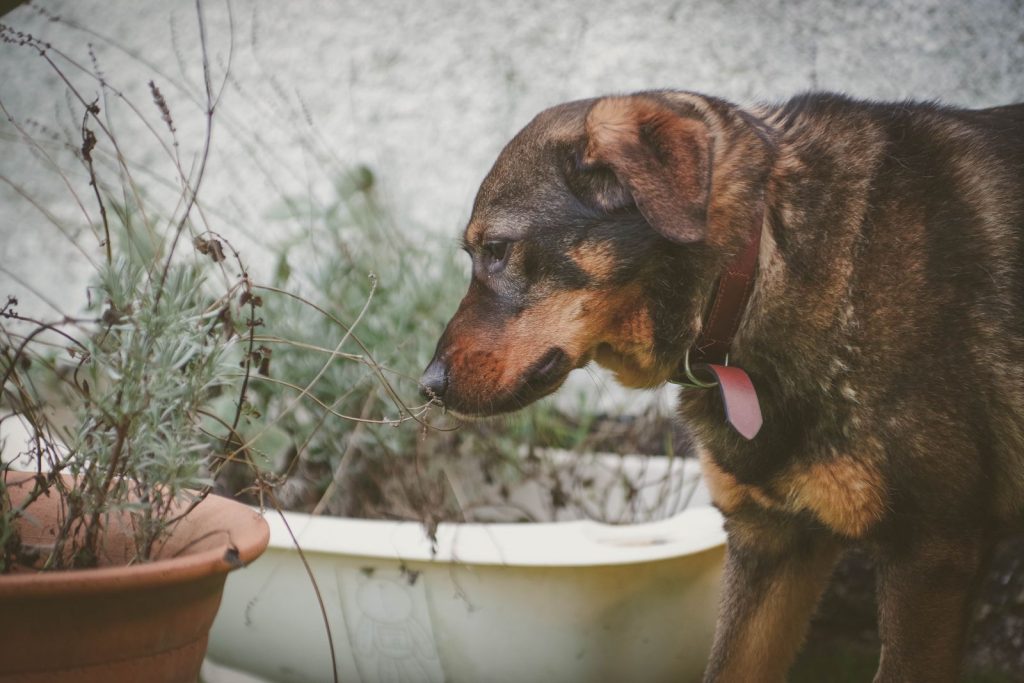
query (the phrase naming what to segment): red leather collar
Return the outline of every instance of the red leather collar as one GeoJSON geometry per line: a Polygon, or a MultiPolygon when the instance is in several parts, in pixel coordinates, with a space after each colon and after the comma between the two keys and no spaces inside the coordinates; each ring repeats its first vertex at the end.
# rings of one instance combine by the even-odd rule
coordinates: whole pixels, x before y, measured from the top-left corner
{"type": "Polygon", "coordinates": [[[712,303],[699,335],[691,348],[690,362],[726,364],[733,339],[738,330],[751,294],[753,290],[763,227],[763,216],[746,246],[719,278],[712,303]]]}
{"type": "Polygon", "coordinates": [[[726,268],[720,277],[706,318],[697,339],[687,353],[685,365],[677,375],[693,379],[692,370],[714,377],[695,384],[683,379],[676,380],[687,387],[710,388],[716,386],[720,389],[727,420],[740,435],[749,440],[754,438],[764,423],[756,391],[748,374],[740,368],[729,364],[729,351],[742,320],[754,285],[764,221],[763,214],[745,248],[726,268]],[[696,363],[691,371],[690,362],[696,363]]]}

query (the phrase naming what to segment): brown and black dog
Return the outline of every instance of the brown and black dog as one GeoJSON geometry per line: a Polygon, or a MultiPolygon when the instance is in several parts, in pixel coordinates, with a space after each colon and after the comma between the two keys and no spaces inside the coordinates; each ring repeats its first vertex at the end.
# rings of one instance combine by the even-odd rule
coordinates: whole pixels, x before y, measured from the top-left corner
{"type": "Polygon", "coordinates": [[[1024,104],[970,112],[930,104],[861,102],[830,94],[805,94],[782,105],[743,109],[718,99],[682,92],[658,91],[563,104],[541,113],[506,146],[480,188],[463,241],[473,261],[472,282],[420,382],[453,412],[472,416],[511,411],[554,391],[572,370],[593,361],[610,368],[627,387],[654,387],[678,377],[681,361],[699,333],[717,280],[757,230],[761,234],[754,285],[731,347],[731,363],[746,370],[757,389],[764,420],[758,435],[747,441],[725,422],[718,391],[682,390],[681,415],[697,441],[707,482],[727,521],[728,541],[724,594],[706,681],[783,681],[841,549],[860,542],[877,556],[880,630],[883,648],[876,681],[953,681],[958,674],[972,591],[998,528],[1024,520],[1024,104]]]}

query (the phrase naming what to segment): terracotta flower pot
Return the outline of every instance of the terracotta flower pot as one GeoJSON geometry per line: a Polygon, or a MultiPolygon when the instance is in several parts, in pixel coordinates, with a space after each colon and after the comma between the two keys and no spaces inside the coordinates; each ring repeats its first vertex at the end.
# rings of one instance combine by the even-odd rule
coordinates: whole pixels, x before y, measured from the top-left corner
{"type": "MultiPolygon", "coordinates": [[[[270,531],[261,516],[246,506],[211,495],[177,525],[155,561],[131,566],[123,566],[131,552],[131,530],[124,527],[125,519],[110,518],[100,568],[70,571],[24,572],[0,576],[0,683],[138,683],[195,683],[207,645],[208,632],[218,609],[227,572],[258,557],[267,546],[270,531]]],[[[51,543],[60,505],[55,494],[33,502],[19,526],[25,543],[51,543]]],[[[28,493],[30,474],[9,472],[7,479],[15,505],[28,493]]]]}

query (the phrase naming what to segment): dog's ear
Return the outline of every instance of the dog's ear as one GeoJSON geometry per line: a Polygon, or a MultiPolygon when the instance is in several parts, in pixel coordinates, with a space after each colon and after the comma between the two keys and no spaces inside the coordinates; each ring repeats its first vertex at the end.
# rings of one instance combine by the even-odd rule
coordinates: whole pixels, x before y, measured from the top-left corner
{"type": "Polygon", "coordinates": [[[590,173],[614,175],[614,183],[607,176],[593,195],[602,209],[615,210],[634,203],[648,223],[659,233],[675,242],[686,243],[703,240],[707,234],[707,212],[711,179],[711,143],[708,128],[702,121],[680,115],[652,95],[603,98],[592,106],[586,118],[586,146],[581,159],[582,167],[590,173]]]}

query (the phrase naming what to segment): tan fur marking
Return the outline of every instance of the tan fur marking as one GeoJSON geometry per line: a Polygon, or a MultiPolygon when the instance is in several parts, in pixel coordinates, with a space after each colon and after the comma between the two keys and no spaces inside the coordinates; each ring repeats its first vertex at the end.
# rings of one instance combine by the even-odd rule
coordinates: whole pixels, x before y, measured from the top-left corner
{"type": "Polygon", "coordinates": [[[748,503],[754,503],[766,508],[776,506],[769,497],[755,487],[742,484],[731,475],[721,469],[710,455],[704,449],[700,449],[698,453],[704,480],[711,494],[712,501],[726,516],[748,503]]]}
{"type": "Polygon", "coordinates": [[[828,462],[815,464],[791,473],[782,478],[784,489],[780,492],[783,502],[773,499],[771,495],[755,487],[739,483],[734,477],[721,469],[709,454],[702,450],[699,454],[703,475],[715,503],[727,516],[749,502],[767,509],[784,508],[795,512],[804,511],[811,512],[822,522],[838,533],[854,538],[862,537],[872,526],[884,517],[887,507],[884,481],[878,470],[849,456],[841,456],[828,462]]]}
{"type": "Polygon", "coordinates": [[[618,97],[608,97],[596,102],[586,119],[586,127],[588,142],[584,157],[584,162],[591,163],[602,160],[602,149],[614,149],[632,141],[635,136],[636,124],[636,116],[632,104],[632,98],[618,97]]]}
{"type": "Polygon", "coordinates": [[[647,307],[635,308],[637,293],[633,292],[625,297],[626,306],[594,349],[594,360],[603,367],[612,371],[620,385],[631,388],[647,388],[656,386],[666,381],[675,367],[666,367],[658,363],[653,351],[653,322],[647,307]]]}
{"type": "Polygon", "coordinates": [[[805,637],[809,617],[814,609],[835,562],[837,551],[834,546],[826,546],[815,553],[807,562],[794,566],[782,567],[779,575],[775,576],[757,605],[740,626],[740,631],[729,647],[729,656],[725,666],[714,680],[724,683],[747,683],[751,681],[776,682],[781,683],[786,680],[786,674],[805,637]]]}
{"type": "Polygon", "coordinates": [[[886,489],[882,475],[877,469],[850,456],[840,456],[826,462],[816,463],[799,471],[794,472],[785,478],[787,506],[795,510],[805,510],[811,512],[834,531],[852,538],[862,537],[872,526],[883,518],[886,512],[886,489]]]}
{"type": "Polygon", "coordinates": [[[614,291],[590,290],[553,293],[490,335],[454,335],[450,343],[451,372],[457,376],[467,395],[480,397],[499,395],[518,387],[529,367],[552,347],[562,348],[576,368],[596,358],[603,363],[607,360],[620,381],[628,386],[650,386],[664,381],[672,369],[659,367],[653,352],[653,324],[648,310],[636,303],[642,299],[634,286],[614,291]]]}
{"type": "Polygon", "coordinates": [[[503,381],[514,385],[523,371],[539,356],[555,345],[560,347],[579,365],[588,361],[598,346],[605,344],[613,346],[640,368],[646,368],[654,364],[652,349],[653,326],[646,310],[636,310],[638,294],[632,287],[612,293],[594,290],[555,293],[547,297],[544,302],[529,309],[506,327],[501,337],[508,341],[508,357],[520,360],[507,367],[503,381]]]}
{"type": "Polygon", "coordinates": [[[608,279],[614,272],[617,262],[612,245],[605,243],[584,244],[575,248],[568,253],[569,258],[588,276],[599,283],[608,279]]]}
{"type": "Polygon", "coordinates": [[[590,292],[556,292],[548,296],[542,303],[532,306],[508,324],[498,337],[506,344],[505,356],[508,361],[501,382],[508,386],[516,385],[524,371],[541,355],[554,346],[561,347],[574,361],[587,353],[594,337],[599,336],[603,320],[600,314],[599,298],[590,292]]]}
{"type": "Polygon", "coordinates": [[[480,221],[471,221],[467,226],[465,232],[465,241],[469,244],[475,244],[479,242],[485,229],[484,223],[480,221]]]}

